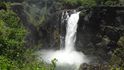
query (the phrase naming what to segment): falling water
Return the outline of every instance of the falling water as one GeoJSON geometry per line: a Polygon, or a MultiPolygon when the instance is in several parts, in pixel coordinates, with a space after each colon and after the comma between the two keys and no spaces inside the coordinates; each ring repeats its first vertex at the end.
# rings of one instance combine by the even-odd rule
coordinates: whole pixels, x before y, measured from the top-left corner
{"type": "Polygon", "coordinates": [[[74,47],[76,39],[77,25],[79,18],[79,13],[81,12],[77,12],[77,13],[72,14],[69,18],[67,22],[66,34],[65,43],[65,50],[68,51],[73,51],[74,49],[74,47]]]}
{"type": "Polygon", "coordinates": [[[45,62],[50,63],[51,63],[51,60],[55,59],[58,61],[56,62],[57,64],[56,70],[78,70],[79,66],[83,63],[88,63],[88,61],[85,55],[81,52],[76,51],[74,47],[75,47],[76,35],[77,29],[77,25],[79,18],[79,13],[81,12],[76,12],[70,15],[70,18],[69,16],[66,11],[66,16],[68,16],[67,19],[66,33],[65,40],[65,45],[64,49],[56,50],[58,51],[52,50],[45,50],[43,51],[42,49],[41,56],[45,62]]]}

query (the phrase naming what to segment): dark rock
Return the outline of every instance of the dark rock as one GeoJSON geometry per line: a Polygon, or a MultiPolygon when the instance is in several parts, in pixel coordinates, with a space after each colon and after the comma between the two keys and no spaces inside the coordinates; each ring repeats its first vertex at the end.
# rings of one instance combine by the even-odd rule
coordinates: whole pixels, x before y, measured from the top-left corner
{"type": "Polygon", "coordinates": [[[117,42],[118,42],[121,36],[123,36],[123,31],[124,31],[122,27],[124,26],[124,20],[123,22],[124,17],[122,17],[122,15],[124,16],[124,13],[120,11],[124,11],[124,7],[94,7],[94,8],[89,11],[91,12],[89,12],[84,15],[80,16],[80,18],[78,24],[77,37],[76,46],[77,50],[82,51],[87,55],[92,56],[96,56],[101,63],[101,59],[103,63],[105,60],[105,62],[109,60],[111,54],[107,54],[110,52],[111,52],[117,48],[118,46],[117,42]],[[117,18],[118,16],[118,20],[117,18]],[[118,12],[119,11],[121,12],[118,12]],[[106,58],[103,58],[104,57],[106,58]]]}
{"type": "Polygon", "coordinates": [[[81,65],[79,69],[80,70],[110,70],[110,66],[107,64],[85,64],[85,63],[81,65]]]}

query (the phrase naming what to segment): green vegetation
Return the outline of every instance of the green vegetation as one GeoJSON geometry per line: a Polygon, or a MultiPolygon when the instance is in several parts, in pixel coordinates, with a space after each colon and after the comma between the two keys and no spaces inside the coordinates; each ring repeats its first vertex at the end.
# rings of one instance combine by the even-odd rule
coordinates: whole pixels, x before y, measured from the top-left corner
{"type": "Polygon", "coordinates": [[[4,56],[0,56],[0,70],[11,70],[18,69],[17,65],[16,67],[16,62],[12,61],[6,57],[4,56]]]}
{"type": "Polygon", "coordinates": [[[89,6],[95,6],[96,4],[95,0],[64,0],[63,2],[66,4],[74,5],[78,5],[89,6]]]}
{"type": "Polygon", "coordinates": [[[118,42],[118,46],[114,51],[111,58],[110,62],[109,62],[112,67],[113,69],[113,67],[116,68],[121,68],[116,70],[124,70],[124,37],[122,36],[118,42]]]}
{"type": "Polygon", "coordinates": [[[117,49],[113,51],[115,52],[112,54],[112,55],[110,63],[112,65],[116,65],[114,66],[121,67],[123,70],[124,68],[124,37],[121,37],[119,41],[118,40],[118,45],[119,45],[117,49]]]}
{"type": "Polygon", "coordinates": [[[23,47],[25,42],[24,41],[24,37],[26,33],[26,31],[24,27],[22,27],[22,23],[21,22],[15,13],[10,10],[7,10],[7,12],[3,10],[1,10],[0,13],[1,17],[0,15],[0,45],[1,45],[0,49],[1,53],[0,54],[3,55],[4,55],[11,59],[17,59],[21,57],[23,52],[23,49],[21,48],[25,48],[23,47]]]}
{"type": "Polygon", "coordinates": [[[62,0],[63,4],[74,6],[79,6],[92,7],[100,5],[109,6],[120,6],[121,2],[120,0],[63,0],[63,2],[62,0]]]}
{"type": "Polygon", "coordinates": [[[49,65],[37,60],[34,57],[36,56],[32,55],[32,54],[34,50],[33,49],[29,49],[25,47],[26,42],[25,39],[27,33],[28,33],[26,29],[23,25],[23,24],[18,16],[10,9],[9,8],[10,3],[4,3],[2,4],[1,2],[0,7],[3,7],[7,9],[5,10],[6,9],[1,9],[0,12],[0,70],[54,70],[55,66],[55,63],[53,62],[50,64],[49,65]]]}
{"type": "Polygon", "coordinates": [[[123,64],[124,60],[124,54],[123,56],[124,52],[124,48],[117,48],[114,52],[111,58],[110,65],[112,65],[114,68],[116,66],[118,68],[124,69],[124,62],[123,64]]]}

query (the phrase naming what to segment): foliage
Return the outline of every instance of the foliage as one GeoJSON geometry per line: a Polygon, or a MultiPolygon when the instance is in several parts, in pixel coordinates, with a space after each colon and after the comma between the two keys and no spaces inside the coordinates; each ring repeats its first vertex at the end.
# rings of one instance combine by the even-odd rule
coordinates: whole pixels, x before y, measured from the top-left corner
{"type": "Polygon", "coordinates": [[[117,44],[118,44],[118,46],[114,51],[111,58],[110,64],[115,67],[116,66],[117,67],[121,67],[122,70],[124,69],[124,62],[123,64],[124,60],[124,36],[121,36],[117,44]]]}
{"type": "Polygon", "coordinates": [[[67,4],[73,5],[77,5],[88,6],[95,6],[96,4],[95,0],[64,0],[63,2],[67,4]]]}
{"type": "Polygon", "coordinates": [[[0,3],[0,9],[8,10],[7,9],[7,8],[5,4],[1,2],[0,3]]]}
{"type": "Polygon", "coordinates": [[[0,70],[18,70],[18,67],[16,66],[16,62],[13,62],[7,58],[3,56],[0,56],[0,70]]]}
{"type": "Polygon", "coordinates": [[[117,48],[114,52],[112,56],[111,61],[110,60],[111,65],[114,65],[118,67],[124,67],[124,62],[123,64],[124,60],[124,54],[123,56],[124,52],[124,48],[117,48]]]}
{"type": "Polygon", "coordinates": [[[25,41],[24,40],[26,32],[25,28],[23,27],[21,22],[20,21],[19,17],[17,17],[17,15],[13,12],[10,10],[6,11],[2,10],[0,12],[1,17],[0,15],[0,52],[1,50],[0,55],[4,55],[11,59],[20,59],[20,58],[22,55],[24,49],[21,48],[24,48],[24,45],[25,41]]]}
{"type": "Polygon", "coordinates": [[[35,59],[30,55],[28,54],[29,59],[28,60],[28,61],[18,64],[18,63],[7,58],[3,56],[0,56],[0,70],[55,70],[55,65],[54,67],[55,62],[50,63],[52,64],[47,64],[44,62],[39,61],[35,59]],[[29,58],[29,56],[30,56],[30,57],[29,58]],[[54,64],[53,65],[53,63],[54,63],[54,64]]]}
{"type": "Polygon", "coordinates": [[[104,5],[109,6],[119,6],[120,4],[118,0],[112,1],[113,0],[109,0],[105,2],[104,5]]]}
{"type": "Polygon", "coordinates": [[[100,5],[109,6],[118,6],[122,3],[118,0],[63,0],[64,5],[65,4],[68,4],[72,6],[77,6],[75,5],[87,7],[92,7],[100,5]]]}
{"type": "Polygon", "coordinates": [[[35,54],[34,53],[34,49],[27,49],[24,55],[23,56],[25,57],[25,61],[24,59],[23,63],[19,64],[19,66],[18,66],[20,70],[55,70],[55,66],[56,64],[55,60],[51,61],[52,62],[50,64],[45,63],[47,62],[39,61],[41,60],[37,59],[37,55],[35,54]]]}
{"type": "Polygon", "coordinates": [[[118,42],[117,43],[118,45],[124,47],[124,36],[121,36],[118,42]]]}
{"type": "Polygon", "coordinates": [[[28,57],[26,57],[26,61],[24,63],[22,63],[22,67],[20,67],[20,70],[55,70],[54,64],[55,64],[55,62],[51,62],[51,64],[47,64],[47,63],[38,60],[38,59],[35,58],[34,59],[35,55],[32,55],[32,53],[30,49],[28,52],[26,52],[27,54],[24,55],[28,57]],[[54,63],[54,64],[53,63],[54,63]]]}

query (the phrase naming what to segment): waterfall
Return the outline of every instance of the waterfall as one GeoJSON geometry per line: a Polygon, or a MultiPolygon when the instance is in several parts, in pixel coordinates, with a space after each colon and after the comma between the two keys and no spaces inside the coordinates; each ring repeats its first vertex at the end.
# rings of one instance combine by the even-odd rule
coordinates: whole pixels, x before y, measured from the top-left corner
{"type": "Polygon", "coordinates": [[[76,35],[77,29],[77,25],[79,18],[79,13],[81,12],[77,12],[73,14],[72,14],[69,18],[67,22],[66,32],[65,43],[65,50],[67,51],[71,51],[75,50],[74,45],[75,47],[76,35]]]}
{"type": "MultiPolygon", "coordinates": [[[[79,18],[79,13],[81,12],[75,12],[69,16],[69,13],[66,12],[65,15],[66,16],[65,21],[67,21],[66,29],[66,33],[65,38],[64,41],[65,43],[62,42],[61,44],[63,45],[64,43],[64,49],[56,50],[44,50],[40,51],[41,54],[40,55],[43,60],[44,61],[48,63],[51,63],[52,60],[55,59],[57,60],[56,64],[57,64],[56,70],[78,70],[79,66],[83,63],[88,63],[89,61],[86,57],[82,52],[76,51],[74,47],[75,47],[76,35],[77,29],[77,25],[79,18]]],[[[61,17],[64,18],[64,15],[61,17]]],[[[64,19],[61,21],[64,22],[64,19]]],[[[59,38],[62,39],[64,38],[64,37],[61,37],[63,38],[59,38]]],[[[60,40],[62,41],[64,40],[60,40]]]]}

